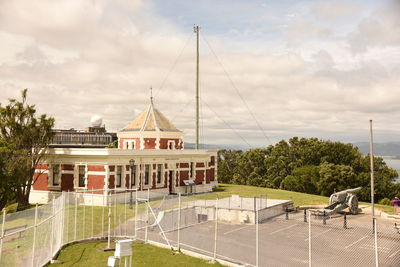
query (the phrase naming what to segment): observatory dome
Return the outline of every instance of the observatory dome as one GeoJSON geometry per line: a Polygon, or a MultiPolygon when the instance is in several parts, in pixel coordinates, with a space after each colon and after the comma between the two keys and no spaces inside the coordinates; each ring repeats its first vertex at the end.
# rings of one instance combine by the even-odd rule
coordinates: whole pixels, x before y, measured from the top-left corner
{"type": "Polygon", "coordinates": [[[102,123],[102,117],[98,115],[93,115],[91,118],[90,122],[92,127],[101,127],[102,123]]]}

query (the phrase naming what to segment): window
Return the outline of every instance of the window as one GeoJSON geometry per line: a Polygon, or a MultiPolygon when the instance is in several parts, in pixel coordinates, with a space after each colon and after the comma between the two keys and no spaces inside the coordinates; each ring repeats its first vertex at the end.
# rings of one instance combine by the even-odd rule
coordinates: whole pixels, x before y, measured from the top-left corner
{"type": "Polygon", "coordinates": [[[115,186],[117,187],[121,187],[122,173],[122,166],[117,166],[116,177],[115,186]]]}
{"type": "Polygon", "coordinates": [[[134,165],[131,169],[131,187],[136,185],[136,165],[134,165]]]}
{"type": "Polygon", "coordinates": [[[194,178],[194,164],[196,163],[192,162],[190,164],[190,173],[189,171],[190,178],[194,178]]]}
{"type": "Polygon", "coordinates": [[[173,141],[168,141],[168,148],[169,150],[173,150],[175,147],[174,148],[175,142],[173,141]]]}
{"type": "Polygon", "coordinates": [[[79,187],[85,187],[85,182],[86,170],[86,166],[84,165],[79,165],[79,187]]]}
{"type": "Polygon", "coordinates": [[[59,164],[55,164],[54,166],[53,164],[52,173],[52,177],[53,181],[52,182],[54,186],[56,186],[60,185],[60,166],[59,164]]]}
{"type": "Polygon", "coordinates": [[[145,165],[145,171],[144,184],[147,185],[149,184],[150,168],[150,165],[145,165]]]}
{"type": "Polygon", "coordinates": [[[125,142],[125,148],[128,149],[129,149],[129,142],[125,142]]]}
{"type": "Polygon", "coordinates": [[[157,183],[161,183],[162,179],[162,164],[157,164],[157,183]]]}
{"type": "Polygon", "coordinates": [[[132,141],[131,144],[131,149],[135,149],[135,141],[132,141]]]}

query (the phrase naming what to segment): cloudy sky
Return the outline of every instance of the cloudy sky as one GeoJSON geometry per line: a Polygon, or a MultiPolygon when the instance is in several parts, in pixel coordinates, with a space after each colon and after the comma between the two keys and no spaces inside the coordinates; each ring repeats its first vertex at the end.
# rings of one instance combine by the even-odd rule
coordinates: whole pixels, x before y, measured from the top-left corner
{"type": "Polygon", "coordinates": [[[377,142],[400,141],[400,0],[365,1],[274,1],[259,0],[251,1],[205,0],[195,1],[173,0],[125,0],[39,0],[35,1],[13,0],[0,0],[0,103],[7,103],[8,98],[18,96],[21,89],[28,88],[29,102],[36,104],[38,111],[55,117],[57,128],[86,128],[93,114],[101,115],[108,130],[119,130],[148,106],[151,85],[155,96],[155,105],[179,128],[187,132],[186,141],[194,141],[195,91],[195,38],[192,24],[200,24],[200,73],[202,128],[202,141],[206,143],[244,146],[261,147],[292,136],[302,136],[350,142],[368,141],[369,119],[374,119],[375,136],[377,142]]]}

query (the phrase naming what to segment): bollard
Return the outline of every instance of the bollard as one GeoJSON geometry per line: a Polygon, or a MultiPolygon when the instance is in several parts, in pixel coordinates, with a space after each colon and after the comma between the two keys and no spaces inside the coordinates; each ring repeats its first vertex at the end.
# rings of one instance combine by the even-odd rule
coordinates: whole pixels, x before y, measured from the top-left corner
{"type": "Polygon", "coordinates": [[[324,209],[323,218],[323,224],[326,225],[326,213],[324,209]]]}
{"type": "Polygon", "coordinates": [[[347,226],[347,216],[345,212],[344,214],[344,220],[343,227],[344,229],[348,229],[347,226]]]}
{"type": "Polygon", "coordinates": [[[289,218],[289,212],[287,207],[285,208],[286,216],[286,220],[290,219],[289,218]]]}
{"type": "Polygon", "coordinates": [[[307,211],[308,210],[304,209],[304,222],[307,222],[307,211]]]}

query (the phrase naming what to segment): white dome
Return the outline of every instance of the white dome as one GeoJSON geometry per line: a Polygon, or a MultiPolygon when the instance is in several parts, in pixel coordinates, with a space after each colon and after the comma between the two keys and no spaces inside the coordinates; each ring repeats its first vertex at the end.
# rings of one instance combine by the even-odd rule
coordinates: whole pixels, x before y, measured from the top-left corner
{"type": "Polygon", "coordinates": [[[98,115],[94,115],[93,117],[92,115],[90,122],[92,127],[101,127],[102,123],[102,117],[98,115]]]}

